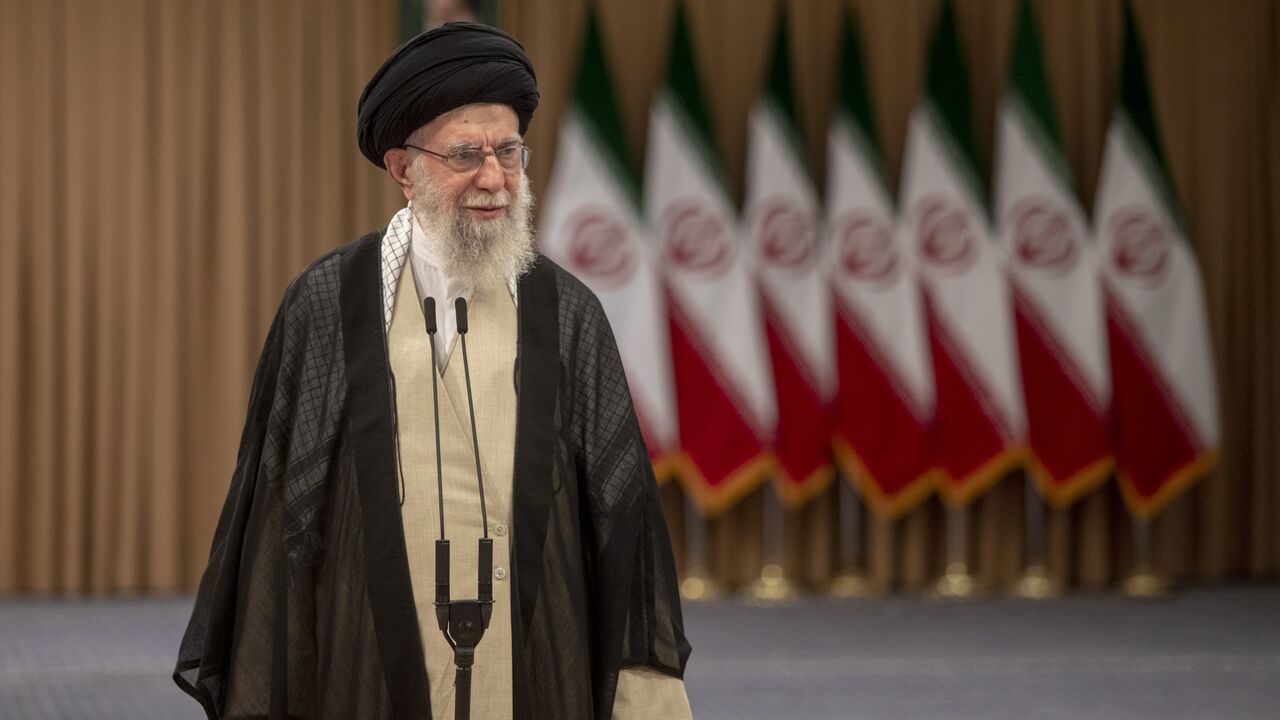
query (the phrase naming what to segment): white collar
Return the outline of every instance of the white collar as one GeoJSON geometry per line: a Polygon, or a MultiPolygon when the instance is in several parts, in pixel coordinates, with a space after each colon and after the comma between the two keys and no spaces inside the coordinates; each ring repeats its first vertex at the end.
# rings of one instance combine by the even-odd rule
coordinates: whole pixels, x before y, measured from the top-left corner
{"type": "MultiPolygon", "coordinates": [[[[398,285],[412,245],[414,255],[424,263],[439,270],[441,264],[419,239],[425,236],[414,217],[410,207],[406,206],[394,214],[384,234],[380,249],[384,318],[384,332],[389,333],[398,285]]],[[[472,290],[457,284],[456,288],[465,290],[465,294],[445,292],[455,288],[455,282],[439,271],[444,280],[440,288],[431,288],[427,292],[442,297],[463,297],[469,300],[472,290]]],[[[518,277],[508,277],[508,289],[513,301],[518,304],[518,277]]],[[[426,279],[417,278],[420,282],[426,279]]]]}

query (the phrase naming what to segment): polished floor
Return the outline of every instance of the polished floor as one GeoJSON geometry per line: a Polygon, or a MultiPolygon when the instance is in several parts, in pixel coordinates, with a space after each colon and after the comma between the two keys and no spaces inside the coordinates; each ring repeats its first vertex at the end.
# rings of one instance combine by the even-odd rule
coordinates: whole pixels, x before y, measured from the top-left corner
{"type": "MultiPolygon", "coordinates": [[[[909,596],[865,603],[812,600],[781,608],[756,608],[733,603],[688,605],[685,618],[694,651],[686,682],[698,720],[828,719],[995,720],[1018,718],[1126,719],[1280,718],[1280,585],[1256,585],[1184,591],[1161,602],[1139,602],[1111,596],[1075,596],[1049,603],[998,600],[962,605],[940,605],[909,596]]],[[[0,719],[201,718],[200,709],[174,687],[168,677],[190,600],[186,598],[77,601],[0,598],[0,719]]]]}

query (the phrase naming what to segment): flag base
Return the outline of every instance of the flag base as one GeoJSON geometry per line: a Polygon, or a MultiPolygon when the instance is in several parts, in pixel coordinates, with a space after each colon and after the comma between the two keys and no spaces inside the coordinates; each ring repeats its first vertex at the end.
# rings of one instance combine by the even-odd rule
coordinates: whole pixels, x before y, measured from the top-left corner
{"type": "Polygon", "coordinates": [[[982,595],[986,591],[978,579],[969,573],[966,563],[962,562],[953,562],[948,565],[944,574],[935,584],[930,597],[935,600],[954,601],[964,601],[974,599],[982,595]]]}
{"type": "Polygon", "coordinates": [[[781,565],[770,562],[762,567],[760,577],[748,586],[744,592],[744,596],[748,602],[759,604],[772,604],[789,602],[799,597],[801,593],[797,585],[787,579],[781,565]]]}
{"type": "Polygon", "coordinates": [[[883,588],[860,570],[854,569],[846,569],[834,578],[826,590],[829,597],[837,599],[872,599],[881,597],[884,593],[883,588]]]}
{"type": "Polygon", "coordinates": [[[1010,586],[1010,596],[1026,599],[1039,600],[1060,598],[1063,593],[1063,585],[1050,576],[1045,566],[1040,563],[1033,563],[1026,568],[1022,576],[1010,586]]]}
{"type": "Polygon", "coordinates": [[[1122,585],[1122,591],[1125,596],[1133,598],[1154,599],[1166,597],[1169,593],[1170,585],[1168,578],[1158,573],[1150,566],[1138,565],[1124,581],[1122,585]]]}
{"type": "Polygon", "coordinates": [[[704,568],[696,567],[691,569],[680,583],[680,595],[683,600],[696,602],[716,600],[724,597],[725,593],[721,584],[714,580],[704,568]]]}

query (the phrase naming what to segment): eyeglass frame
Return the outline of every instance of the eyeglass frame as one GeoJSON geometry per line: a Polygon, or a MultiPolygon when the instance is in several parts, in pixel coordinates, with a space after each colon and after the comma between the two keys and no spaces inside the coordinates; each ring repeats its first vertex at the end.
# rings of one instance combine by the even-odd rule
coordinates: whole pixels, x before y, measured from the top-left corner
{"type": "Polygon", "coordinates": [[[469,149],[446,154],[439,153],[413,144],[405,143],[400,148],[417,150],[442,161],[452,170],[457,173],[470,173],[478,171],[483,166],[486,159],[491,156],[495,158],[499,168],[505,172],[526,169],[531,155],[531,149],[522,143],[517,143],[520,149],[518,166],[506,167],[498,156],[499,150],[505,150],[516,145],[506,144],[487,152],[481,148],[473,150],[469,149]],[[457,167],[453,161],[463,154],[472,152],[479,153],[480,160],[474,167],[464,168],[457,167]]]}

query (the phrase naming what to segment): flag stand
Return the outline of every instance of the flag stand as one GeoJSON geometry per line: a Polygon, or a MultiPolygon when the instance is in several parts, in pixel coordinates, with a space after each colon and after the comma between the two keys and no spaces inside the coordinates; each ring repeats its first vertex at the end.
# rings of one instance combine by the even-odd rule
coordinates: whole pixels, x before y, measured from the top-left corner
{"type": "Polygon", "coordinates": [[[683,499],[684,509],[686,564],[686,571],[680,585],[680,594],[682,599],[690,601],[706,601],[718,599],[724,595],[723,589],[719,583],[714,580],[708,570],[707,555],[707,535],[706,520],[689,497],[683,499]]]}
{"type": "Polygon", "coordinates": [[[1025,483],[1025,501],[1024,505],[1026,526],[1025,537],[1027,559],[1025,568],[1021,577],[1015,581],[1010,590],[1011,595],[1021,598],[1039,600],[1061,597],[1063,590],[1061,584],[1050,575],[1047,568],[1045,544],[1045,517],[1046,507],[1038,490],[1028,476],[1025,483]]]}
{"type": "Polygon", "coordinates": [[[840,549],[841,569],[828,588],[829,597],[845,599],[869,599],[881,596],[883,592],[865,572],[862,566],[863,553],[862,524],[862,498],[841,478],[837,478],[840,524],[840,549]]]}
{"type": "Polygon", "coordinates": [[[760,604],[784,603],[795,599],[800,593],[798,587],[786,577],[783,564],[784,548],[784,511],[776,492],[772,492],[767,487],[762,495],[764,504],[762,528],[764,561],[759,577],[748,586],[744,592],[746,599],[750,602],[760,604]]]}
{"type": "Polygon", "coordinates": [[[1133,533],[1135,558],[1133,569],[1123,583],[1122,590],[1126,596],[1134,598],[1163,598],[1169,593],[1169,580],[1155,570],[1152,560],[1150,522],[1145,519],[1133,518],[1131,524],[1133,533]]]}
{"type": "Polygon", "coordinates": [[[934,600],[963,601],[973,599],[982,594],[984,589],[976,578],[970,574],[968,566],[968,505],[946,505],[946,545],[947,565],[943,576],[935,583],[931,596],[934,600]]]}

